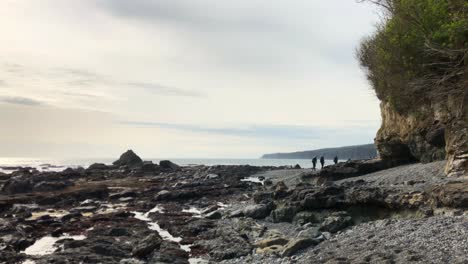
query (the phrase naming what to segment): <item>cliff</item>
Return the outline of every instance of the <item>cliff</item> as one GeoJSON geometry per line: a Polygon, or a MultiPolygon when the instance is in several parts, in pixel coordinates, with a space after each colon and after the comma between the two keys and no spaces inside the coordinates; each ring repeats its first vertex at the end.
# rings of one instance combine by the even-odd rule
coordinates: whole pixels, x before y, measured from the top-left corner
{"type": "Polygon", "coordinates": [[[262,158],[277,159],[311,159],[316,156],[319,157],[323,155],[326,159],[333,159],[337,155],[341,159],[368,159],[376,157],[377,153],[374,144],[364,144],[366,145],[345,146],[347,147],[330,148],[314,150],[297,152],[287,153],[282,153],[266,154],[262,156],[262,158]]]}
{"type": "Polygon", "coordinates": [[[446,172],[448,176],[458,176],[465,175],[468,170],[468,102],[466,92],[463,96],[456,98],[452,97],[448,97],[436,103],[429,103],[425,105],[421,105],[415,110],[404,114],[399,112],[392,107],[390,103],[383,101],[381,103],[382,124],[375,139],[375,143],[381,158],[404,161],[411,160],[426,162],[447,159],[446,172]]]}

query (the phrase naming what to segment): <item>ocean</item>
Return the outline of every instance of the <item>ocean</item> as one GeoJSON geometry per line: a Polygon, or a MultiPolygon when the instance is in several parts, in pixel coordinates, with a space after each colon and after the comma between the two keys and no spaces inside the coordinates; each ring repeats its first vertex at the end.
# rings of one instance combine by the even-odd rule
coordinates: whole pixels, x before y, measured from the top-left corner
{"type": "MultiPolygon", "coordinates": [[[[11,171],[6,168],[9,167],[15,167],[19,166],[24,167],[32,167],[42,171],[60,171],[70,167],[72,168],[81,167],[85,168],[94,163],[100,163],[111,164],[115,159],[106,158],[84,159],[56,159],[34,158],[1,157],[0,157],[0,172],[7,172],[11,171]]],[[[264,166],[294,166],[298,164],[303,168],[311,168],[312,166],[311,160],[299,159],[203,159],[197,158],[191,159],[187,159],[167,158],[177,164],[185,166],[198,165],[241,165],[264,166]]],[[[161,160],[166,160],[162,158],[157,158],[153,159],[147,159],[157,163],[161,160]]],[[[326,160],[324,164],[328,165],[334,162],[331,160],[326,160]]]]}

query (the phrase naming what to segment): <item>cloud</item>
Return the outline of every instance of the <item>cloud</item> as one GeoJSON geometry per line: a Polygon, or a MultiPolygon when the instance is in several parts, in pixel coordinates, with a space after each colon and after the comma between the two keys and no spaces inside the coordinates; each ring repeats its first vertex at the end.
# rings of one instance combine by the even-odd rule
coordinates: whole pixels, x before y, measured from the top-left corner
{"type": "Polygon", "coordinates": [[[32,106],[36,106],[45,105],[45,103],[41,101],[34,99],[24,97],[10,96],[3,96],[1,97],[0,98],[0,102],[11,104],[20,105],[32,106]]]}
{"type": "Polygon", "coordinates": [[[123,85],[134,87],[142,88],[149,91],[153,93],[164,95],[173,96],[195,97],[201,97],[204,95],[203,94],[195,91],[191,91],[185,90],[179,88],[166,86],[154,83],[127,83],[123,85]]]}
{"type": "Polygon", "coordinates": [[[282,139],[287,140],[300,140],[304,141],[309,140],[325,139],[327,138],[331,139],[339,137],[356,137],[368,134],[373,135],[375,132],[375,128],[371,127],[364,129],[361,127],[350,126],[344,127],[323,127],[311,126],[289,125],[245,125],[237,127],[212,127],[189,124],[179,124],[150,122],[119,122],[122,124],[137,127],[147,128],[154,127],[166,129],[170,129],[196,133],[214,134],[221,135],[257,138],[282,139]]]}

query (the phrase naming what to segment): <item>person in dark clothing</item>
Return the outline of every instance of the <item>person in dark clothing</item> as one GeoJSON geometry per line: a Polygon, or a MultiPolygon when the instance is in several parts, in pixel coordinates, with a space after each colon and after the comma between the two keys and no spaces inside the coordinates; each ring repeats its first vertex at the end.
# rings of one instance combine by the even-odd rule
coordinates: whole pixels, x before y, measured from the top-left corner
{"type": "Polygon", "coordinates": [[[336,164],[338,163],[338,158],[336,155],[333,160],[335,165],[336,164]]]}
{"type": "Polygon", "coordinates": [[[325,161],[324,156],[321,156],[320,158],[321,168],[323,169],[325,161]]]}
{"type": "Polygon", "coordinates": [[[316,170],[317,158],[318,157],[314,157],[312,160],[313,168],[313,170],[316,170]]]}

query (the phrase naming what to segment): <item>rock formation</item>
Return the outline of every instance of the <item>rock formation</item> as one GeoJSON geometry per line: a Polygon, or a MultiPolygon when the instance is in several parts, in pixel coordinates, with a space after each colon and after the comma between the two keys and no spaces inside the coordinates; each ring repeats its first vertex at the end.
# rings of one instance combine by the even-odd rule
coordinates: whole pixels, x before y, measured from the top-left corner
{"type": "Polygon", "coordinates": [[[134,167],[139,166],[143,163],[142,159],[131,150],[128,150],[128,151],[122,154],[119,159],[114,162],[113,161],[113,165],[119,166],[123,166],[134,167]]]}
{"type": "Polygon", "coordinates": [[[468,98],[466,95],[458,98],[448,97],[444,100],[440,100],[439,103],[429,103],[418,107],[417,109],[407,113],[401,113],[392,108],[391,104],[385,101],[381,102],[382,125],[377,134],[375,141],[377,148],[382,159],[401,161],[407,161],[411,160],[425,162],[447,159],[446,172],[448,176],[460,176],[465,175],[468,171],[468,98]]]}

